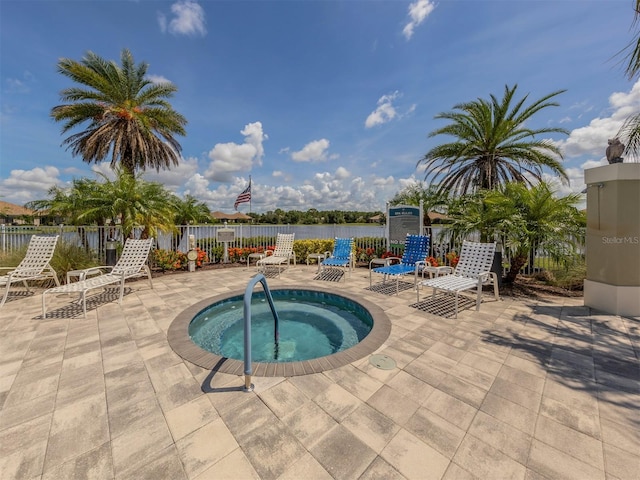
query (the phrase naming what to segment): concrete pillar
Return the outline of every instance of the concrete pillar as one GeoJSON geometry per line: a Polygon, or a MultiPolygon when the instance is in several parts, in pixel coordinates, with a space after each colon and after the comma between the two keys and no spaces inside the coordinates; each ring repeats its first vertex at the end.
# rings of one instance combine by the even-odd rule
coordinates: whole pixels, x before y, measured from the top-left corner
{"type": "Polygon", "coordinates": [[[584,305],[609,313],[627,316],[640,316],[640,163],[618,163],[585,170],[585,182],[587,186],[587,217],[586,252],[587,276],[584,285],[584,305]]]}

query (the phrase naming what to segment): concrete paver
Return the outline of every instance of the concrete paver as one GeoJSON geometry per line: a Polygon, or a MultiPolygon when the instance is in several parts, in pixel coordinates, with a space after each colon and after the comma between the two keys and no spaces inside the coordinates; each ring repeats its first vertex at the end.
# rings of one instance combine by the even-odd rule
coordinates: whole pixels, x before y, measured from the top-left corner
{"type": "Polygon", "coordinates": [[[167,343],[167,332],[174,318],[187,307],[212,296],[243,289],[255,271],[237,267],[155,277],[153,290],[143,281],[129,283],[122,306],[109,294],[89,294],[87,319],[66,294],[51,298],[49,318],[40,317],[40,295],[11,297],[0,312],[0,470],[2,479],[280,479],[504,479],[637,479],[640,468],[640,319],[609,315],[583,307],[581,298],[502,299],[496,303],[488,294],[480,312],[466,308],[454,320],[409,307],[416,299],[412,289],[389,295],[369,291],[368,270],[358,268],[345,283],[314,281],[315,266],[298,265],[267,281],[271,287],[321,286],[332,292],[349,292],[383,308],[392,323],[390,335],[377,352],[394,359],[395,367],[385,370],[370,364],[367,356],[332,370],[287,378],[253,376],[254,392],[242,392],[244,380],[241,375],[206,370],[179,357],[167,343]]]}

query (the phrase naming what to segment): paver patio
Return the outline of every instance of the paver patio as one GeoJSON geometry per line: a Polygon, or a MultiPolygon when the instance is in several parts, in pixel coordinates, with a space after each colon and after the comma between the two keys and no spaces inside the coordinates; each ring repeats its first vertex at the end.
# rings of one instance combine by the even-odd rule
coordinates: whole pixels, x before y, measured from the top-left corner
{"type": "Polygon", "coordinates": [[[47,319],[41,318],[41,296],[11,296],[0,312],[0,478],[5,479],[453,479],[640,479],[640,319],[603,314],[582,306],[582,298],[493,301],[488,293],[480,312],[466,308],[456,321],[412,308],[416,292],[407,289],[396,296],[368,291],[368,270],[358,268],[345,283],[313,281],[317,267],[299,265],[268,281],[271,287],[317,285],[338,293],[346,291],[379,305],[393,323],[390,336],[378,352],[396,361],[396,368],[387,371],[371,365],[368,356],[346,366],[316,374],[286,378],[254,376],[255,391],[243,393],[243,377],[206,370],[180,358],[169,346],[166,334],[175,316],[198,301],[226,292],[244,289],[255,269],[233,268],[155,277],[153,291],[145,281],[130,282],[121,306],[111,292],[96,292],[87,303],[87,319],[67,295],[52,296],[47,319]]]}

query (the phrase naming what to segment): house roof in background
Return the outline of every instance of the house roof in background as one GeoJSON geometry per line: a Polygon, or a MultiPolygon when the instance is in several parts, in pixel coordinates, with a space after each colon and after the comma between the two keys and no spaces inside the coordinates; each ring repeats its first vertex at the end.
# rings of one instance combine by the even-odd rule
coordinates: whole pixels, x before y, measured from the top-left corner
{"type": "Polygon", "coordinates": [[[8,202],[0,201],[0,216],[20,216],[25,215],[32,216],[36,214],[35,211],[25,208],[25,207],[14,204],[8,202]]]}
{"type": "Polygon", "coordinates": [[[244,213],[238,212],[232,213],[230,214],[219,211],[211,212],[211,216],[216,219],[221,220],[249,220],[252,218],[244,213]]]}

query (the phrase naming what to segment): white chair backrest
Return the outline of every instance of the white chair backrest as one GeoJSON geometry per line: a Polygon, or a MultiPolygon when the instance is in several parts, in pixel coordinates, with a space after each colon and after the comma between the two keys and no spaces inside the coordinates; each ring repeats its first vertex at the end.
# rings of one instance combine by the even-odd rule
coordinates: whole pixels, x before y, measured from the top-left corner
{"type": "Polygon", "coordinates": [[[278,233],[277,236],[275,248],[273,252],[273,257],[288,257],[292,254],[293,250],[293,246],[295,233],[289,234],[282,234],[278,233]]]}
{"type": "Polygon", "coordinates": [[[27,273],[34,275],[39,275],[48,265],[53,256],[59,236],[49,236],[33,235],[30,240],[25,256],[18,266],[15,270],[16,272],[27,273]]]}
{"type": "Polygon", "coordinates": [[[139,272],[142,269],[146,262],[152,245],[154,240],[153,238],[139,240],[133,239],[127,239],[123,248],[122,254],[113,268],[111,272],[113,274],[130,274],[139,272]]]}
{"type": "Polygon", "coordinates": [[[494,254],[496,246],[495,242],[493,243],[484,243],[464,241],[459,258],[459,261],[455,269],[455,275],[471,278],[477,278],[481,273],[490,271],[493,261],[494,254]]]}

